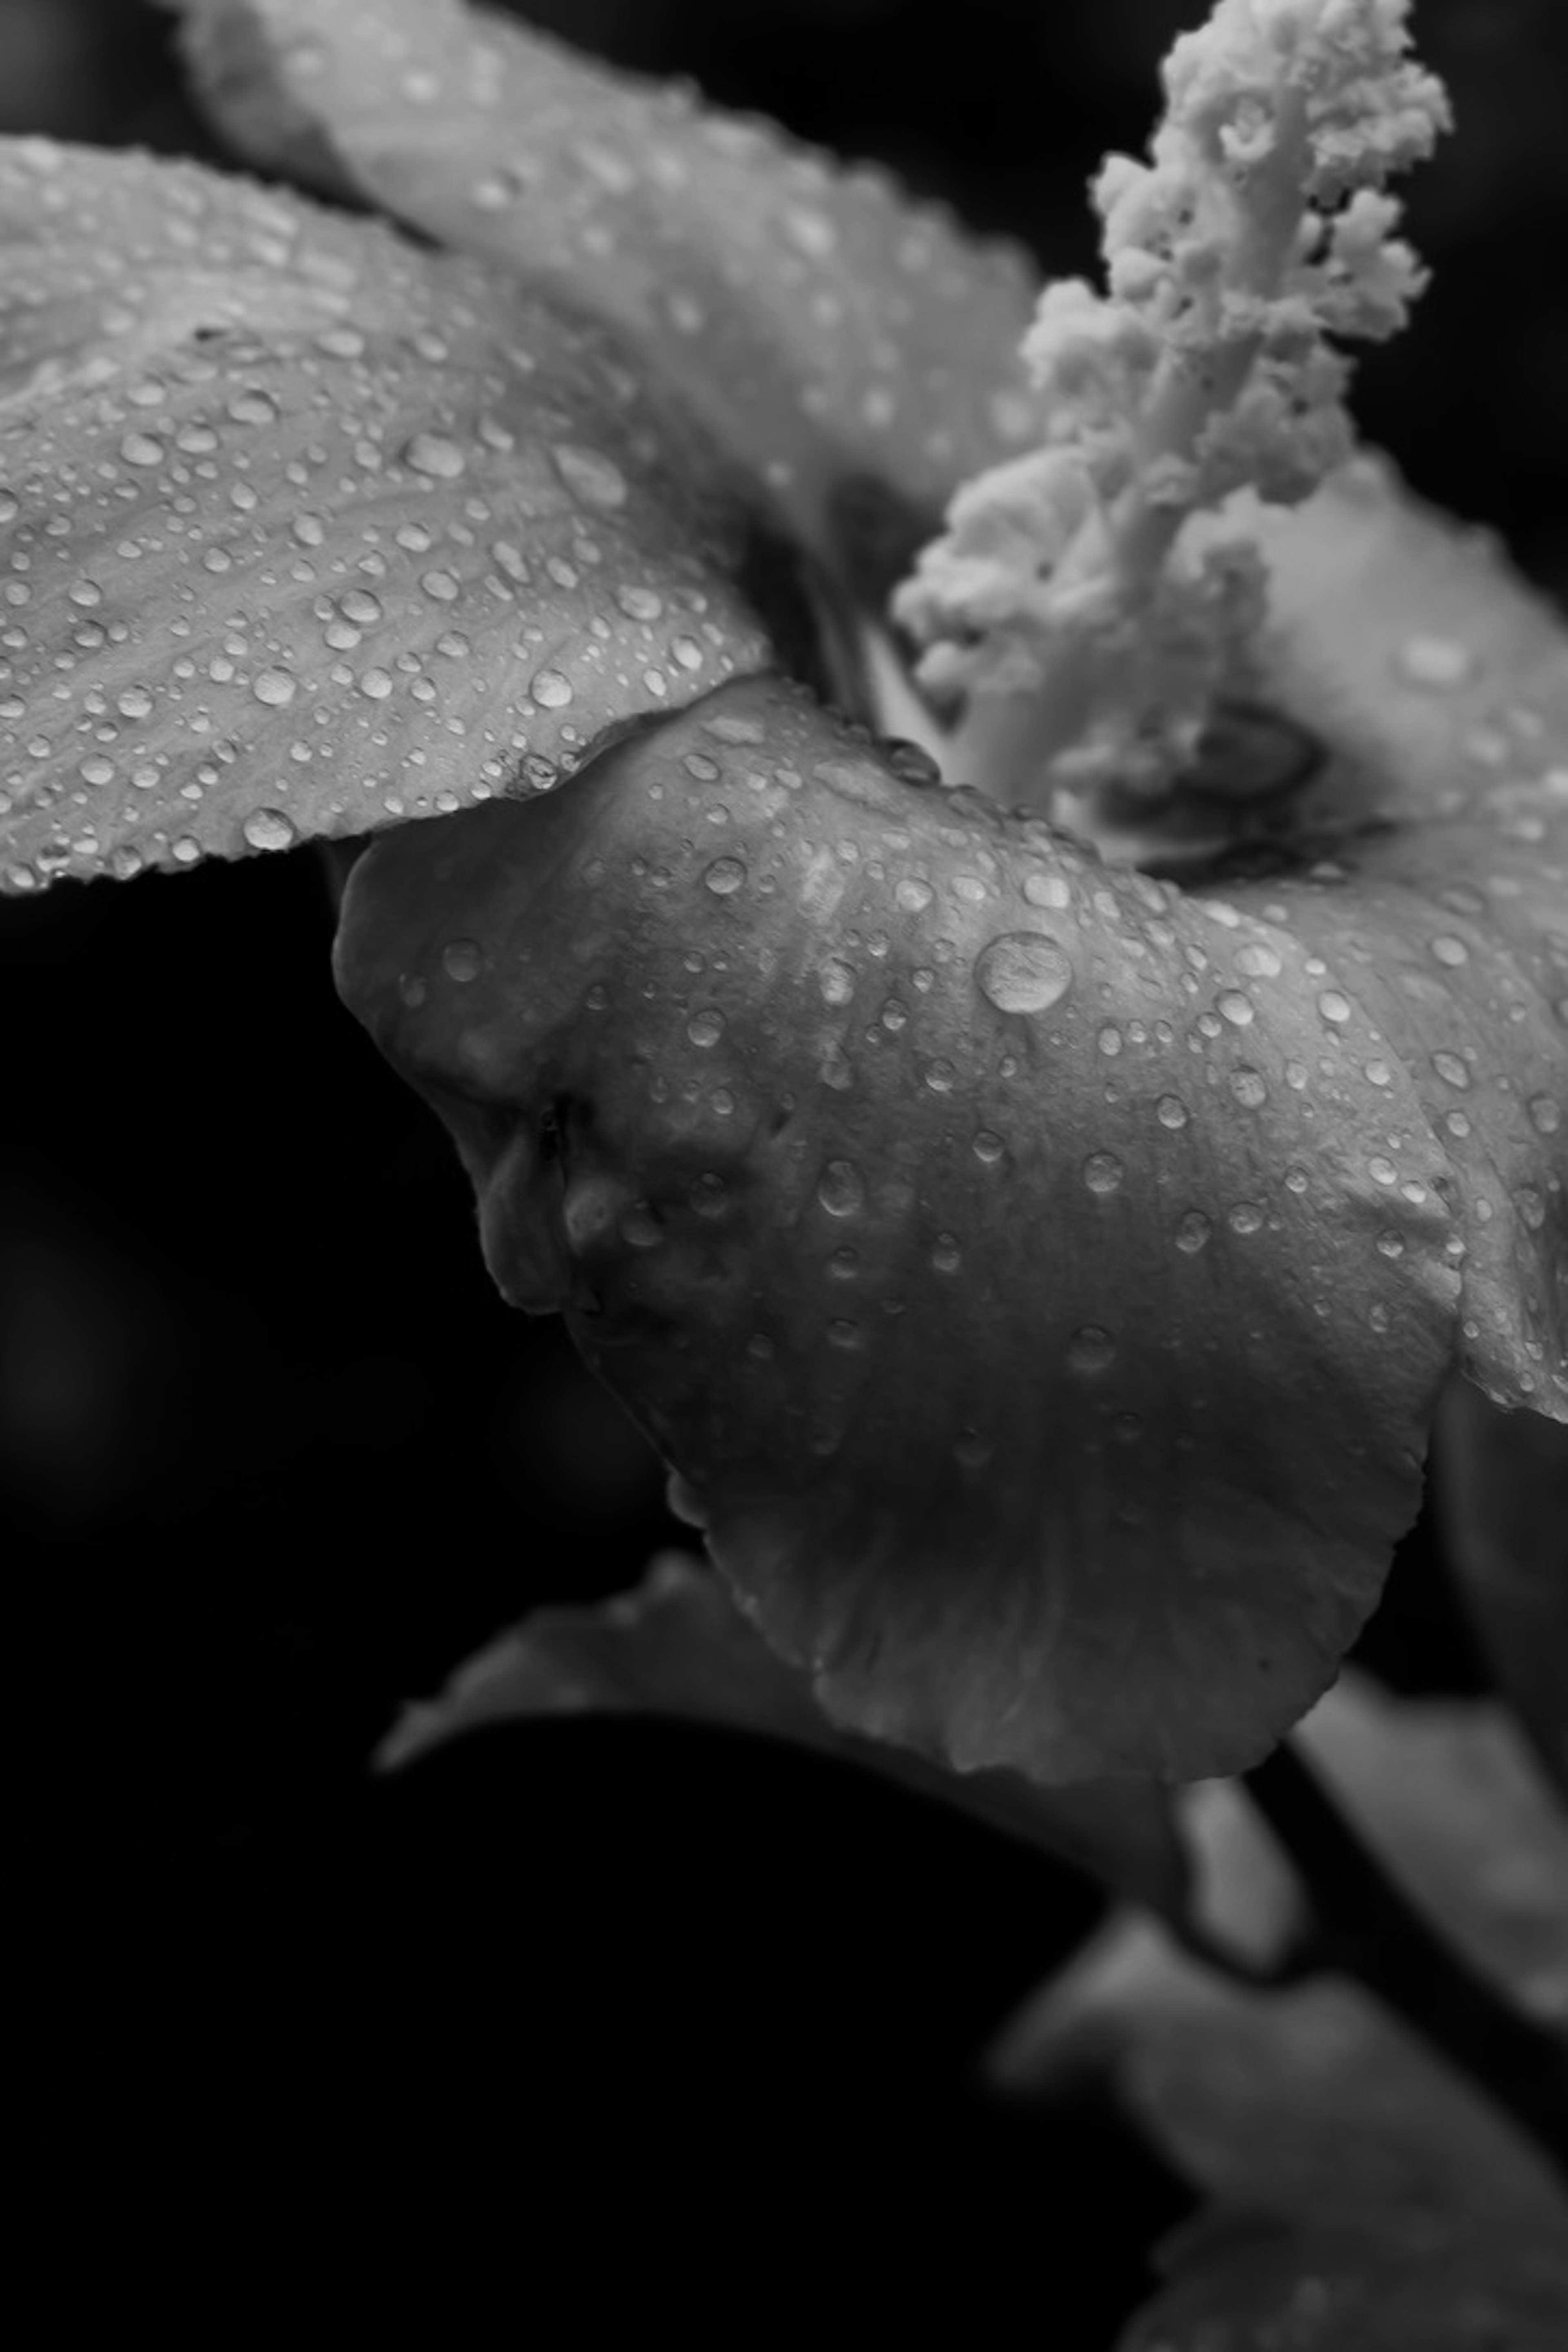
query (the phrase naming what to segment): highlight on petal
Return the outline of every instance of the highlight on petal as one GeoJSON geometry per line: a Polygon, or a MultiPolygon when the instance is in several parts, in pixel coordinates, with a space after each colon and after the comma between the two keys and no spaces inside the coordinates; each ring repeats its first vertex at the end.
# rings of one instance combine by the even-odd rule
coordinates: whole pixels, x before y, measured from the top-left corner
{"type": "Polygon", "coordinates": [[[0,143],[0,879],[7,887],[280,848],[310,835],[356,835],[508,791],[542,790],[572,769],[606,725],[685,700],[768,658],[768,636],[740,585],[755,520],[696,433],[653,406],[607,332],[462,262],[416,252],[389,232],[194,167],[30,141],[0,143]]]}
{"type": "Polygon", "coordinates": [[[845,488],[871,477],[888,484],[916,516],[905,561],[958,483],[1038,433],[1018,347],[1033,311],[1033,274],[1017,253],[968,238],[936,207],[910,204],[880,173],[847,170],[760,121],[698,105],[689,94],[610,68],[525,26],[454,0],[172,0],[187,21],[187,53],[214,117],[246,153],[274,170],[300,163],[303,122],[351,185],[444,245],[481,254],[610,318],[754,478],[767,482],[801,538],[828,552],[831,512],[845,488]]]}
{"type": "Polygon", "coordinates": [[[685,1719],[770,1737],[883,1775],[923,1796],[965,1810],[994,1830],[1075,1864],[1132,1900],[1179,1922],[1186,1906],[1187,1869],[1168,1793],[1148,1783],[1114,1783],[1053,1791],[1033,1787],[1011,1771],[954,1777],[900,1749],[837,1731],[815,1704],[807,1677],[783,1663],[738,1612],[724,1582],[690,1557],[671,1551],[656,1557],[639,1588],[597,1606],[557,1606],[536,1611],[460,1666],[436,1700],[409,1706],[376,1753],[380,1769],[396,1769],[477,1725],[584,1712],[647,1715],[685,1719]]]}
{"type": "Polygon", "coordinates": [[[339,988],[392,1060],[449,1121],[477,1186],[487,1260],[512,1304],[566,1312],[579,1345],[679,1470],[744,1607],[844,1728],[902,1742],[962,1769],[1012,1766],[1043,1781],[1222,1773],[1253,1761],[1322,1691],[1376,1599],[1394,1542],[1415,1516],[1429,1418],[1457,1347],[1460,1286],[1448,1162],[1404,1064],[1267,887],[1212,905],[1097,860],[1041,824],[942,788],[783,685],[738,683],[593,763],[555,800],[492,809],[372,846],[350,882],[338,954],[339,988]]]}

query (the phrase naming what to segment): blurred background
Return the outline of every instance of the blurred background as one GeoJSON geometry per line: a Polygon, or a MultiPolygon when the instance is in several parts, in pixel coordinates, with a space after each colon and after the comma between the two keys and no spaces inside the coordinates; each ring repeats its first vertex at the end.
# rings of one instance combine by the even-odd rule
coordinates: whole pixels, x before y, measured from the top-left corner
{"type": "MultiPolygon", "coordinates": [[[[314,2244],[357,2251],[356,2293],[434,2249],[458,2290],[509,2327],[566,2284],[587,2322],[618,2287],[645,2315],[752,2329],[792,2285],[828,2325],[860,2296],[881,2321],[1036,2308],[1052,2347],[1100,2346],[1142,2288],[1144,2246],[1185,2204],[1090,2081],[1052,2116],[1005,2115],[970,2091],[968,2063],[1010,2006],[1098,1917],[1088,1885],[900,1795],[756,1743],[647,1725],[560,1724],[491,1735],[380,1785],[364,1762],[398,1706],[531,1604],[619,1590],[669,1540],[659,1465],[578,1367],[560,1329],[504,1310],[483,1273],[467,1184],[437,1125],[384,1068],[331,987],[331,903],[322,870],[303,855],[0,906],[6,1062],[0,1160],[0,1521],[13,1624],[7,1862],[27,1990],[13,2012],[21,2132],[67,2284],[83,2252],[166,2297],[220,2247],[254,2293],[314,2244]],[[721,2294],[721,2248],[750,2261],[756,2311],[721,2294]]],[[[1107,148],[1141,148],[1155,115],[1157,60],[1200,0],[547,0],[517,12],[637,68],[677,74],[851,156],[874,156],[1062,272],[1094,265],[1084,184],[1107,148]]],[[[1408,231],[1436,276],[1411,334],[1361,363],[1358,415],[1425,495],[1500,532],[1542,586],[1567,595],[1568,15],[1557,0],[1415,0],[1419,51],[1449,84],[1459,130],[1408,186],[1408,231]]],[[[0,0],[0,129],[221,159],[184,97],[163,15],[142,0],[0,0]]],[[[1407,1543],[1363,1657],[1405,1688],[1469,1688],[1470,1657],[1425,1527],[1407,1543]]]]}

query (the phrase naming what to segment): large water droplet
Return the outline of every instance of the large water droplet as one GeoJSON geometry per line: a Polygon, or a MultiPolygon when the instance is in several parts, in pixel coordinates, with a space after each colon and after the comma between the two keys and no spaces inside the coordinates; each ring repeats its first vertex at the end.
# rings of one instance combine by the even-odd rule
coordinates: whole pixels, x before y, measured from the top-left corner
{"type": "Polygon", "coordinates": [[[824,1166],[817,1186],[817,1199],[826,1213],[838,1218],[858,1213],[865,1204],[866,1193],[864,1181],[857,1166],[847,1159],[833,1159],[824,1166]]]}
{"type": "Polygon", "coordinates": [[[1043,933],[1008,933],[990,942],[977,960],[974,975],[980,991],[999,1012],[1015,1014],[1040,1013],[1059,1003],[1072,984],[1074,966],[1059,942],[1043,933]]]}
{"type": "Polygon", "coordinates": [[[243,821],[242,830],[245,840],[254,848],[264,851],[279,851],[291,847],[297,837],[295,824],[284,812],[271,808],[260,808],[249,813],[243,821]]]}

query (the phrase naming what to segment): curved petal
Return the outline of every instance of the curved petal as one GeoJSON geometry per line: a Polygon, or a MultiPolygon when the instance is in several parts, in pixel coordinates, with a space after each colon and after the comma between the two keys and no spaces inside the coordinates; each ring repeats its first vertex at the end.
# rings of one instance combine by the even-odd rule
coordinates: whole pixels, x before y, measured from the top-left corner
{"type": "Polygon", "coordinates": [[[696,105],[689,95],[609,68],[526,26],[450,0],[174,0],[188,21],[187,52],[215,116],[246,152],[271,167],[319,169],[324,149],[349,184],[447,246],[481,254],[587,303],[623,330],[755,479],[767,480],[801,538],[826,551],[846,486],[878,479],[926,521],[910,530],[907,558],[958,482],[1029,441],[1037,429],[1018,348],[1033,310],[1033,277],[1018,252],[969,239],[936,207],[912,205],[879,174],[845,169],[757,121],[696,105]]]}
{"type": "Polygon", "coordinates": [[[695,434],[653,408],[607,333],[464,264],[416,252],[389,233],[196,168],[28,141],[0,143],[0,835],[8,886],[285,846],[309,834],[356,834],[504,791],[551,783],[608,723],[682,700],[766,658],[767,637],[739,585],[753,523],[695,434]]]}
{"type": "Polygon", "coordinates": [[[700,1563],[676,1551],[656,1557],[639,1586],[600,1605],[538,1609],[464,1663],[434,1701],[411,1704],[376,1752],[378,1769],[395,1769],[452,1737],[481,1724],[585,1711],[675,1717],[766,1736],[885,1776],[939,1803],[958,1806],[1000,1832],[1071,1862],[1147,1908],[1181,1924],[1190,1892],[1186,1853],[1175,1832],[1173,1797],[1151,1783],[1090,1784],[1060,1792],[1031,1786],[1011,1772],[956,1778],[902,1749],[836,1732],[813,1701],[808,1679],[782,1663],[738,1613],[727,1587],[700,1563]]]}
{"type": "Polygon", "coordinates": [[[339,952],[340,988],[393,1059],[449,1118],[477,1183],[488,1260],[514,1304],[568,1311],[577,1340],[692,1488],[715,1555],[774,1644],[813,1670],[834,1718],[969,1768],[1012,1764],[1042,1780],[1219,1773],[1252,1761],[1321,1691],[1376,1598],[1394,1540],[1415,1515],[1427,1424],[1458,1337],[1449,1168],[1408,1076],[1289,922],[1184,898],[968,794],[926,789],[795,690],[740,683],[590,765],[563,794],[374,845],[350,882],[339,952]]]}

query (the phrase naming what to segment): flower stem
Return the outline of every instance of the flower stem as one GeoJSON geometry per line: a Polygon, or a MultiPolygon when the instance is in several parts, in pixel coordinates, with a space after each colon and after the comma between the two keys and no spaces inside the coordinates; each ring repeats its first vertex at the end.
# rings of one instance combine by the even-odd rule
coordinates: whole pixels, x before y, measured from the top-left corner
{"type": "Polygon", "coordinates": [[[1453,1950],[1390,1877],[1300,1753],[1287,1741],[1242,1780],[1249,1797],[1292,1861],[1311,1895],[1332,1967],[1362,1983],[1511,2117],[1568,2182],[1568,2050],[1546,2030],[1520,2012],[1453,1950]]]}

